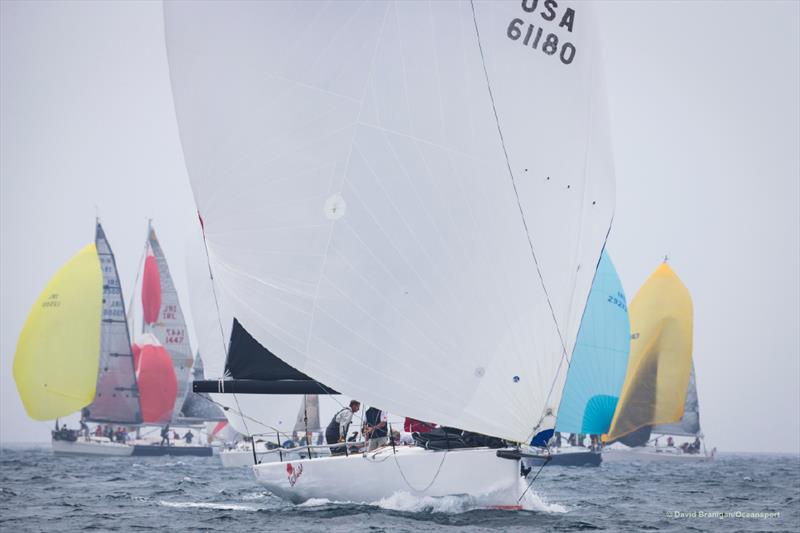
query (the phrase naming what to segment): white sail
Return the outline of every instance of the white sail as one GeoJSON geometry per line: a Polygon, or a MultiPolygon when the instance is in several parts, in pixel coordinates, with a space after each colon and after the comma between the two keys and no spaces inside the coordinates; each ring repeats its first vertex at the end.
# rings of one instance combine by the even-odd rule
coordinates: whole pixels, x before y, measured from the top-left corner
{"type": "Polygon", "coordinates": [[[207,239],[215,280],[229,312],[264,346],[298,370],[339,391],[398,414],[521,441],[553,420],[572,347],[613,212],[614,188],[597,43],[589,4],[573,2],[528,2],[214,2],[165,4],[166,36],[174,98],[186,163],[207,239]]]}
{"type": "MultiPolygon", "coordinates": [[[[227,310],[224,294],[214,294],[213,286],[214,282],[209,275],[208,262],[199,229],[187,243],[186,250],[187,279],[190,289],[190,303],[199,351],[207,378],[215,379],[223,378],[225,374],[226,353],[230,338],[233,317],[227,310]]],[[[209,394],[214,402],[224,408],[224,413],[234,430],[246,435],[263,434],[273,437],[278,432],[291,436],[295,416],[303,401],[303,396],[227,394],[209,394]]]]}
{"type": "Polygon", "coordinates": [[[148,244],[157,262],[160,282],[160,308],[155,322],[151,323],[144,322],[144,332],[153,334],[156,338],[167,350],[172,360],[178,386],[172,419],[180,418],[180,412],[186,397],[190,390],[192,367],[194,359],[189,342],[189,336],[175,285],[172,279],[166,259],[152,226],[148,231],[148,244]]]}

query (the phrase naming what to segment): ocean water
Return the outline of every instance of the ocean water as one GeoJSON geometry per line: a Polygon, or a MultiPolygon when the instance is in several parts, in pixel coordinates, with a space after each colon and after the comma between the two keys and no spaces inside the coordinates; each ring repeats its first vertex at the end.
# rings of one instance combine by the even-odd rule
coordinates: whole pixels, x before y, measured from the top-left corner
{"type": "Polygon", "coordinates": [[[401,493],[382,501],[359,503],[322,500],[294,505],[270,495],[256,484],[249,469],[224,469],[217,458],[56,458],[48,448],[0,448],[0,531],[50,531],[223,530],[227,532],[282,531],[536,531],[616,530],[637,531],[800,531],[800,458],[796,456],[719,454],[715,462],[700,464],[607,464],[597,468],[546,467],[534,483],[524,511],[487,510],[466,497],[420,498],[401,493]],[[746,516],[742,513],[780,513],[770,518],[746,516]]]}

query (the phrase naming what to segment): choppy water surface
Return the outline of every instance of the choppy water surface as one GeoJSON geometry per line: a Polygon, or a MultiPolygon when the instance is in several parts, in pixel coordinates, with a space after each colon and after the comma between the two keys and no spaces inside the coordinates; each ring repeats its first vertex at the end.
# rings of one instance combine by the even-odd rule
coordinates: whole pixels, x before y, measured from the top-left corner
{"type": "MultiPolygon", "coordinates": [[[[534,484],[535,494],[528,503],[529,511],[500,511],[477,508],[471,499],[458,497],[436,499],[400,494],[386,500],[367,503],[315,501],[296,506],[269,495],[256,484],[249,469],[224,469],[217,458],[55,458],[48,448],[11,448],[0,451],[0,531],[189,529],[194,530],[269,531],[429,531],[442,529],[525,531],[537,529],[563,531],[592,529],[689,531],[743,531],[800,530],[800,458],[793,456],[755,455],[721,455],[711,464],[608,464],[598,468],[546,467],[534,484]],[[779,512],[780,518],[702,518],[690,513],[779,512]],[[689,516],[671,517],[675,511],[689,516]]],[[[359,481],[342,479],[343,483],[359,481]]]]}

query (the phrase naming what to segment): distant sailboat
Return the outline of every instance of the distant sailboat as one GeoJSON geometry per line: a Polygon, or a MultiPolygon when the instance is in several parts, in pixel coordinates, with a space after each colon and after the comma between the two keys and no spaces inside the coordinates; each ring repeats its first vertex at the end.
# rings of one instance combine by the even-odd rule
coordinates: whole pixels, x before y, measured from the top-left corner
{"type": "MultiPolygon", "coordinates": [[[[143,422],[122,293],[113,253],[99,220],[96,224],[95,243],[85,247],[55,274],[31,310],[20,334],[14,358],[13,373],[21,399],[29,416],[37,420],[51,420],[80,410],[87,421],[124,425],[134,425],[143,422]]],[[[107,455],[131,455],[134,447],[99,436],[80,434],[75,430],[53,431],[53,449],[56,454],[107,455]]]]}
{"type": "MultiPolygon", "coordinates": [[[[193,426],[204,429],[206,421],[216,422],[224,418],[220,410],[203,398],[190,392],[194,361],[184,316],[166,258],[151,222],[149,222],[144,263],[142,273],[141,301],[142,313],[142,334],[137,343],[141,353],[137,360],[137,372],[142,391],[142,406],[150,406],[144,422],[152,425],[193,426]]],[[[172,440],[169,446],[161,446],[160,440],[147,441],[137,440],[134,455],[212,455],[212,449],[205,443],[201,442],[198,428],[198,440],[193,443],[172,440]]],[[[203,375],[200,367],[198,377],[203,375]]]]}
{"type": "MultiPolygon", "coordinates": [[[[218,422],[227,420],[221,408],[212,401],[206,393],[189,392],[180,411],[179,417],[173,421],[177,424],[196,424],[208,422],[218,422]]],[[[204,368],[199,352],[197,353],[193,367],[193,380],[197,381],[205,379],[204,368]]]]}
{"type": "Polygon", "coordinates": [[[567,432],[574,436],[607,434],[613,418],[625,378],[630,345],[630,328],[626,298],[621,282],[608,254],[605,250],[601,257],[581,324],[566,380],[565,387],[558,413],[555,430],[559,432],[558,445],[553,445],[552,441],[541,444],[549,447],[540,459],[525,461],[535,466],[546,462],[550,465],[583,466],[598,466],[601,462],[600,450],[588,450],[581,445],[568,447],[566,438],[560,438],[567,432]]]}
{"type": "Polygon", "coordinates": [[[609,443],[619,442],[603,451],[604,461],[627,460],[705,460],[713,458],[714,450],[709,453],[699,447],[703,437],[699,422],[699,411],[692,354],[693,336],[693,306],[689,292],[665,260],[648,279],[636,295],[630,306],[631,328],[631,354],[624,386],[611,427],[604,440],[609,443]],[[659,444],[654,434],[695,437],[695,443],[685,443],[683,447],[659,444]]]}
{"type": "Polygon", "coordinates": [[[149,223],[148,231],[147,254],[144,267],[142,290],[143,332],[152,334],[167,351],[172,361],[178,388],[175,399],[171,419],[179,418],[181,409],[190,389],[191,376],[194,359],[189,343],[189,336],[176,289],[165,257],[153,227],[149,223]]]}
{"type": "MultiPolygon", "coordinates": [[[[296,393],[322,393],[303,389],[311,380],[389,412],[521,443],[553,430],[569,361],[613,214],[614,182],[599,46],[590,4],[560,5],[554,18],[537,2],[278,2],[164,4],[170,74],[183,149],[195,199],[204,224],[213,281],[221,301],[223,328],[235,321],[255,343],[307,379],[291,380],[296,393]]],[[[370,502],[404,490],[418,496],[479,495],[496,504],[517,504],[524,494],[518,449],[477,448],[439,451],[409,446],[380,448],[367,454],[254,465],[257,480],[274,493],[297,502],[316,497],[370,502]]],[[[277,389],[278,384],[218,375],[216,392],[277,389]]],[[[241,355],[253,363],[264,359],[255,351],[241,355]]]]}

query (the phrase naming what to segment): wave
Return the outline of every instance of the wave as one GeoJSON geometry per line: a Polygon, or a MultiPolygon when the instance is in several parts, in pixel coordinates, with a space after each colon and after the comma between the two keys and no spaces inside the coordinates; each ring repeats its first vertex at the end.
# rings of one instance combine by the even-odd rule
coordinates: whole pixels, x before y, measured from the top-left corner
{"type": "Polygon", "coordinates": [[[172,502],[160,500],[158,504],[162,506],[174,508],[195,508],[217,510],[240,511],[248,511],[253,512],[261,510],[255,507],[245,505],[224,503],[204,502],[172,502]]]}

